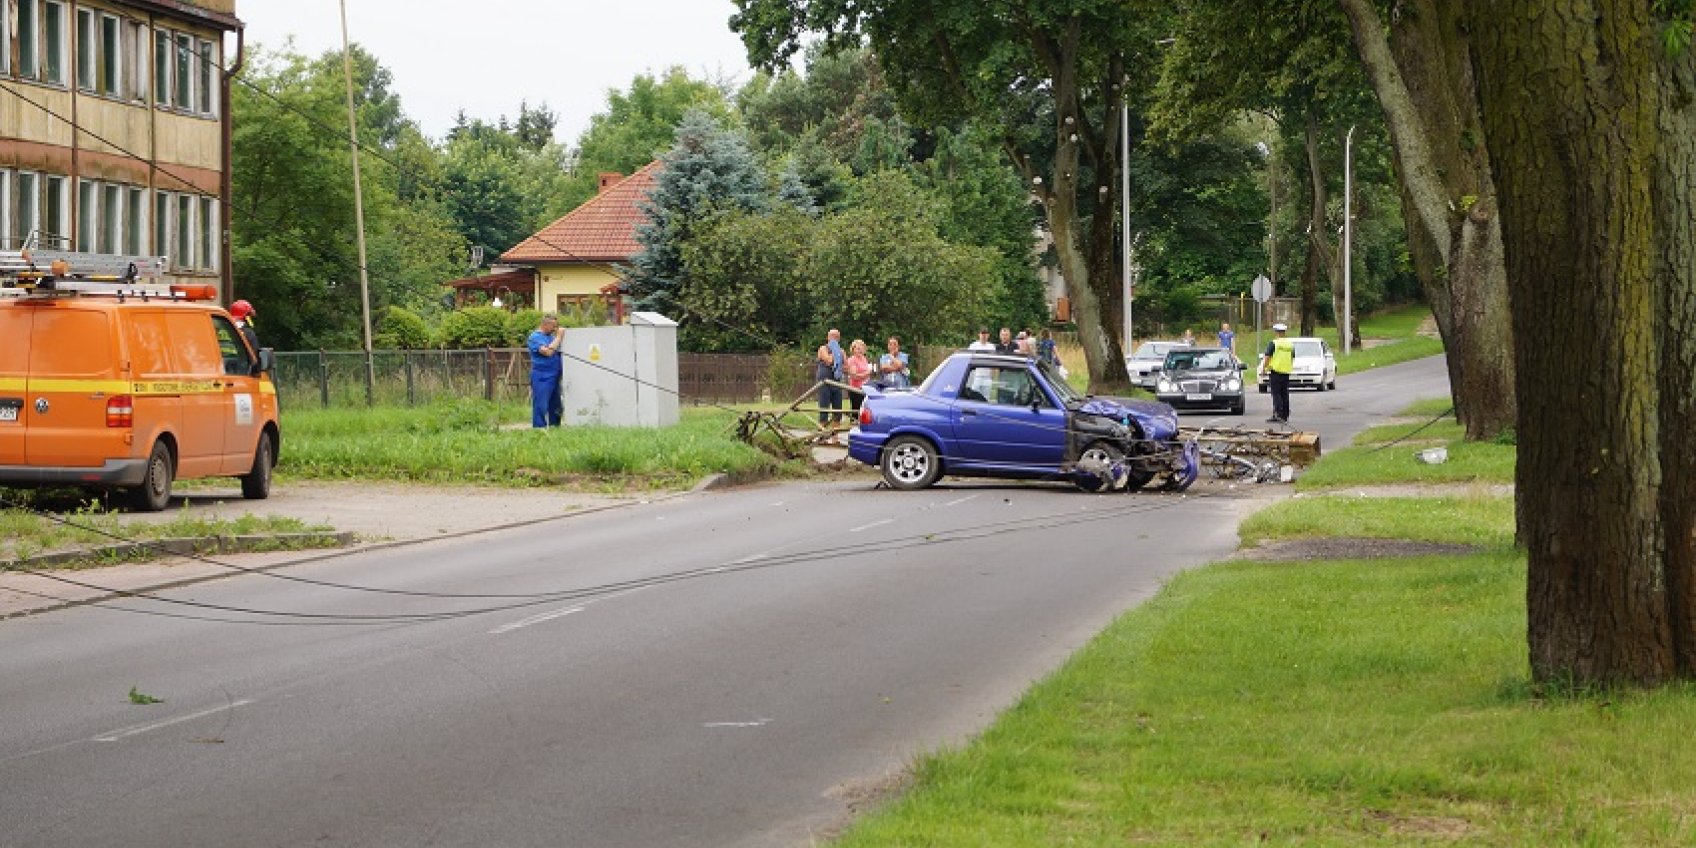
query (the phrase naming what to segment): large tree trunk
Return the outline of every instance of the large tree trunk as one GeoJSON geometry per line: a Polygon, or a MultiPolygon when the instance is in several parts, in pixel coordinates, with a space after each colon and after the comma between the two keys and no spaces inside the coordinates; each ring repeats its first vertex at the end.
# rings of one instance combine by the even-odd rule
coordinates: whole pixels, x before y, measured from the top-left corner
{"type": "Polygon", "coordinates": [[[1651,684],[1694,673],[1691,662],[1692,494],[1691,392],[1696,386],[1696,348],[1689,336],[1696,313],[1696,223],[1696,125],[1691,52],[1669,61],[1645,2],[1499,0],[1473,8],[1468,19],[1478,36],[1479,89],[1496,171],[1514,327],[1519,409],[1518,489],[1521,540],[1528,552],[1528,643],[1536,680],[1585,684],[1651,684]]]}
{"type": "Polygon", "coordinates": [[[1394,26],[1388,35],[1370,0],[1338,0],[1350,21],[1354,42],[1387,119],[1400,182],[1411,257],[1447,348],[1451,387],[1457,411],[1470,439],[1491,438],[1515,422],[1514,363],[1501,352],[1512,348],[1512,331],[1494,187],[1469,56],[1470,40],[1462,26],[1467,0],[1402,0],[1394,26]]]}
{"type": "Polygon", "coordinates": [[[1304,144],[1309,182],[1309,197],[1308,250],[1301,279],[1300,298],[1301,307],[1300,322],[1300,336],[1312,336],[1316,334],[1317,314],[1317,275],[1322,268],[1328,274],[1329,259],[1325,243],[1328,194],[1324,171],[1319,159],[1317,118],[1312,110],[1308,110],[1304,134],[1304,144]]]}
{"type": "MultiPolygon", "coordinates": [[[[1080,166],[1085,144],[1094,143],[1097,171],[1108,179],[1116,176],[1116,153],[1113,149],[1118,127],[1118,96],[1108,97],[1100,135],[1091,140],[1084,115],[1079,112],[1078,43],[1082,34],[1078,18],[1073,18],[1057,46],[1057,60],[1054,64],[1054,100],[1056,108],[1055,151],[1049,191],[1044,194],[1044,207],[1084,352],[1092,393],[1115,393],[1129,390],[1129,379],[1117,335],[1107,325],[1107,305],[1118,300],[1113,295],[1113,200],[1097,203],[1092,221],[1086,222],[1079,211],[1080,166]]],[[[1122,67],[1115,61],[1112,68],[1116,73],[1122,67]]]]}

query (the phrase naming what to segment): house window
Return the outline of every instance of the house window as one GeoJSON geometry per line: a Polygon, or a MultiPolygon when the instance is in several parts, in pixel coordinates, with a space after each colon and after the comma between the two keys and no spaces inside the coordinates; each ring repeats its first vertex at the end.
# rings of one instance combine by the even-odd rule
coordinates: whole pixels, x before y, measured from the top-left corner
{"type": "Polygon", "coordinates": [[[145,232],[147,220],[146,209],[146,189],[131,186],[127,191],[127,206],[125,218],[130,225],[124,232],[124,253],[133,256],[142,254],[147,243],[145,232]]]}
{"type": "Polygon", "coordinates": [[[66,81],[67,35],[66,6],[56,0],[47,0],[43,5],[43,38],[42,57],[44,69],[43,78],[46,82],[63,85],[66,81]]]}
{"type": "Polygon", "coordinates": [[[198,223],[199,245],[198,257],[202,268],[212,269],[217,267],[218,237],[219,230],[214,214],[214,200],[209,197],[198,197],[198,223]]]}
{"type": "MultiPolygon", "coordinates": [[[[10,73],[11,38],[11,17],[8,5],[4,0],[0,0],[0,74],[10,73]]],[[[0,240],[8,235],[9,231],[0,229],[0,240]]],[[[0,207],[2,213],[5,207],[0,207]]]]}
{"type": "Polygon", "coordinates": [[[95,36],[95,13],[88,9],[78,9],[77,14],[77,29],[76,52],[77,57],[76,74],[78,88],[91,92],[95,88],[97,42],[95,36]]]}
{"type": "Polygon", "coordinates": [[[124,34],[124,42],[121,49],[124,56],[128,57],[127,68],[128,85],[127,96],[135,100],[147,100],[149,84],[148,39],[148,26],[143,22],[126,20],[123,24],[124,34]]]}
{"type": "Polygon", "coordinates": [[[79,180],[78,187],[77,227],[75,244],[78,251],[96,251],[96,239],[98,232],[98,208],[99,186],[95,181],[79,180]]]}
{"type": "Polygon", "coordinates": [[[59,247],[67,243],[70,226],[69,178],[55,175],[46,175],[44,179],[43,215],[41,221],[44,244],[51,247],[59,247]]]}

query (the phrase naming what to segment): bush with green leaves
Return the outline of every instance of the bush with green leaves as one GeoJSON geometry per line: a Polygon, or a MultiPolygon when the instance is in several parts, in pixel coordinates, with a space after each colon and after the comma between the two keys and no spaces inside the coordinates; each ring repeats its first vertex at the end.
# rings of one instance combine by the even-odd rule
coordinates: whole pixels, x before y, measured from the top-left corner
{"type": "Polygon", "coordinates": [[[390,305],[379,320],[374,342],[375,348],[412,350],[430,347],[432,338],[430,328],[421,316],[403,307],[390,305]]]}
{"type": "Polygon", "coordinates": [[[485,306],[479,306],[458,310],[445,315],[438,331],[438,340],[442,347],[457,349],[512,346],[508,331],[509,314],[502,309],[485,306]]]}
{"type": "Polygon", "coordinates": [[[539,327],[543,313],[539,309],[525,308],[516,310],[508,316],[506,326],[506,335],[511,346],[522,346],[526,344],[529,334],[539,327]]]}

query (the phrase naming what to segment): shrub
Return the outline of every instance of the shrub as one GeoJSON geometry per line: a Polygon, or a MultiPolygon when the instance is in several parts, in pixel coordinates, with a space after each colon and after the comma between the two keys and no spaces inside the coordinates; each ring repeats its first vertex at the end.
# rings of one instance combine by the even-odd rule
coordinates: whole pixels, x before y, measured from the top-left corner
{"type": "Polygon", "coordinates": [[[484,306],[466,308],[450,313],[444,317],[439,332],[439,340],[443,347],[461,348],[505,347],[509,345],[507,327],[508,313],[501,309],[484,306]]]}
{"type": "Polygon", "coordinates": [[[540,324],[543,313],[539,310],[532,308],[523,308],[515,311],[508,316],[506,324],[506,336],[510,346],[525,346],[529,333],[537,329],[540,324]]]}
{"type": "Polygon", "coordinates": [[[380,319],[373,346],[384,349],[420,349],[429,347],[431,343],[431,333],[429,327],[421,316],[403,307],[390,305],[380,319]]]}

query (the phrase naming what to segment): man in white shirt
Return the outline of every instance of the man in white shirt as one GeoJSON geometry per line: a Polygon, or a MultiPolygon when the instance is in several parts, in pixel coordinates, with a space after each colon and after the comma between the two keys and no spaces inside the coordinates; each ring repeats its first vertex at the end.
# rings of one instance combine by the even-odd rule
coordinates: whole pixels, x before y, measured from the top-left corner
{"type": "Polygon", "coordinates": [[[970,351],[983,351],[992,352],[996,350],[996,346],[989,340],[990,330],[986,327],[980,327],[977,340],[971,343],[967,349],[970,351]]]}

